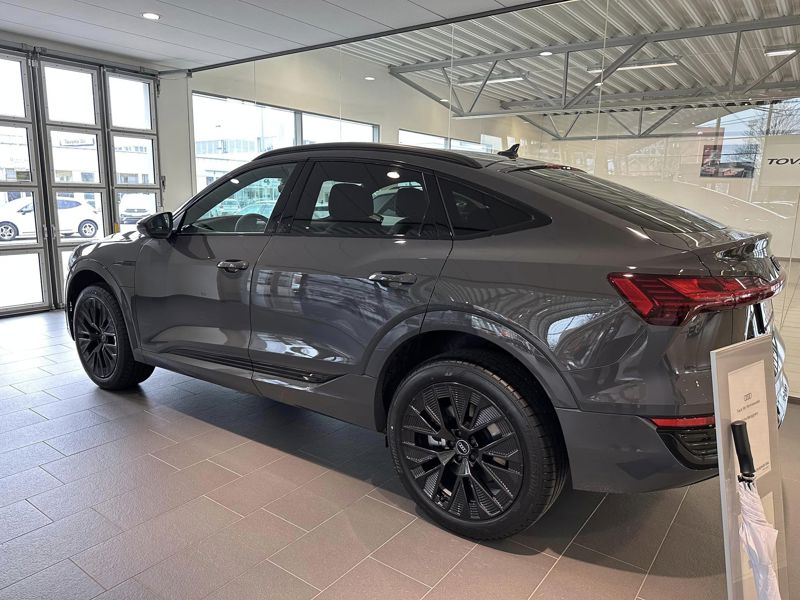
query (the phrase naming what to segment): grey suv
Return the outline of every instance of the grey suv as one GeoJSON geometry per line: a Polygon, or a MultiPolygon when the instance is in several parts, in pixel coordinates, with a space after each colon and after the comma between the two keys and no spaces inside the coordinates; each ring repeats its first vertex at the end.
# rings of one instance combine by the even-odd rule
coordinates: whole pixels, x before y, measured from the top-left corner
{"type": "Polygon", "coordinates": [[[771,297],[780,290],[784,275],[769,249],[769,235],[737,232],[709,219],[568,167],[505,156],[463,154],[389,145],[341,143],[306,146],[269,152],[218,180],[175,212],[148,216],[132,231],[79,247],[71,258],[67,289],[67,319],[88,375],[103,389],[135,387],[158,366],[312,410],[385,433],[398,474],[414,500],[440,524],[463,535],[485,539],[510,535],[538,519],[555,501],[568,478],[576,489],[622,492],[646,491],[690,484],[717,474],[709,351],[754,336],[773,335],[781,417],[787,396],[782,343],[773,328],[771,297]],[[278,196],[268,211],[247,211],[266,193],[278,196]]]}

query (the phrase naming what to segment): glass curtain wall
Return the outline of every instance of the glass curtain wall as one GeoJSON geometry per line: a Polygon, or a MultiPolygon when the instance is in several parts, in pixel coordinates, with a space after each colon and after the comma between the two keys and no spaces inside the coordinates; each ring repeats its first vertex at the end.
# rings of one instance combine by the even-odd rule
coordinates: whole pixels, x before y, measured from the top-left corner
{"type": "Polygon", "coordinates": [[[189,81],[193,93],[194,163],[197,189],[261,151],[285,145],[326,141],[371,139],[384,142],[492,153],[519,143],[522,157],[563,163],[696,211],[741,230],[772,233],[772,248],[789,274],[788,285],[773,305],[787,344],[790,383],[800,387],[800,298],[796,299],[800,245],[795,241],[800,190],[800,8],[796,4],[743,0],[573,0],[468,21],[196,73],[189,81]]]}
{"type": "Polygon", "coordinates": [[[131,229],[137,220],[156,211],[161,204],[158,162],[153,80],[142,76],[125,75],[92,65],[48,57],[11,53],[0,55],[0,242],[0,272],[6,282],[13,279],[14,285],[0,285],[0,315],[61,305],[66,262],[75,245],[99,239],[113,231],[131,229]]]}

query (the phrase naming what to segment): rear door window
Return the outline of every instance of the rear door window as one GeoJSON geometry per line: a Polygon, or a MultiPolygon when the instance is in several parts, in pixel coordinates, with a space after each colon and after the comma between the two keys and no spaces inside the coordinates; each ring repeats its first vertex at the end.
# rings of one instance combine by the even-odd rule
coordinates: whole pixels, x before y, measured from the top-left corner
{"type": "Polygon", "coordinates": [[[686,233],[718,230],[726,226],[709,218],[679,206],[671,204],[643,193],[580,171],[560,168],[540,168],[510,171],[513,176],[536,181],[563,193],[573,191],[572,197],[591,206],[649,230],[676,233],[686,233]]]}
{"type": "Polygon", "coordinates": [[[294,234],[355,237],[433,237],[432,227],[424,228],[429,203],[422,172],[390,165],[343,161],[320,161],[315,164],[300,198],[297,214],[291,227],[294,234]]]}
{"type": "Polygon", "coordinates": [[[533,225],[536,218],[535,212],[527,208],[496,197],[461,183],[443,179],[439,182],[442,196],[455,237],[467,237],[533,225]]]}

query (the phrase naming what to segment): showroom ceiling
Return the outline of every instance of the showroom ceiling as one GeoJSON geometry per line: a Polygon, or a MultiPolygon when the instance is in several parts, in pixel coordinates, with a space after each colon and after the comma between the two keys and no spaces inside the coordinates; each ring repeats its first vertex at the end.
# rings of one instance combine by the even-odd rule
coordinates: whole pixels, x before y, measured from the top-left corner
{"type": "Polygon", "coordinates": [[[437,101],[449,80],[457,84],[452,110],[459,119],[503,115],[574,115],[597,111],[600,104],[605,110],[641,112],[645,108],[665,111],[659,118],[674,108],[715,103],[735,108],[764,99],[800,96],[800,51],[800,13],[797,0],[577,0],[565,3],[527,9],[464,22],[364,41],[346,46],[348,52],[387,65],[389,72],[437,101]],[[492,98],[499,107],[492,110],[470,108],[479,89],[483,99],[492,98]]]}
{"type": "Polygon", "coordinates": [[[171,68],[190,68],[343,40],[523,4],[517,0],[295,0],[289,2],[278,0],[168,0],[1,0],[0,5],[0,40],[4,31],[19,35],[60,42],[135,59],[148,64],[171,68]],[[160,16],[158,21],[145,20],[142,13],[154,13],[160,16]]]}

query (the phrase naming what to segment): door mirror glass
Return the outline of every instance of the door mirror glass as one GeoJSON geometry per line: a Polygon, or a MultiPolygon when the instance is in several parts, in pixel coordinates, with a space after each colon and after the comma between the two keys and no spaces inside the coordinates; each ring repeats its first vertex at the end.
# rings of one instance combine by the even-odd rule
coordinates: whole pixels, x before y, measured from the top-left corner
{"type": "Polygon", "coordinates": [[[146,217],[138,222],[137,229],[141,234],[149,237],[162,239],[167,238],[171,235],[173,224],[173,216],[171,212],[162,212],[146,217]]]}

